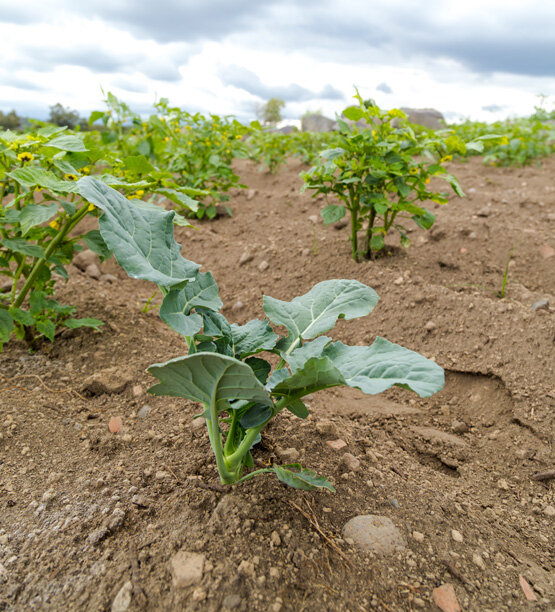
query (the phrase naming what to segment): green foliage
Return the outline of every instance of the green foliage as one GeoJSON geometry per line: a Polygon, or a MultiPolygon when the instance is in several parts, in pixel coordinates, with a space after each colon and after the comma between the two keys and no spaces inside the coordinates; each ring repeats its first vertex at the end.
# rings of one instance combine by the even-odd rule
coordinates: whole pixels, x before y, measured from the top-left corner
{"type": "Polygon", "coordinates": [[[428,184],[434,175],[446,181],[458,196],[464,195],[456,178],[447,172],[442,163],[452,158],[453,153],[466,151],[466,144],[456,136],[445,137],[425,134],[417,136],[400,110],[381,111],[376,105],[365,103],[357,92],[358,106],[351,106],[343,112],[344,119],[338,118],[340,133],[336,147],[322,152],[319,162],[303,175],[306,189],[335,198],[321,211],[325,224],[336,222],[348,212],[350,216],[352,258],[356,260],[361,256],[371,258],[384,247],[386,234],[394,229],[400,233],[402,246],[411,244],[404,223],[411,219],[421,228],[430,229],[436,217],[420,203],[430,201],[440,204],[448,203],[447,193],[428,190],[428,184]],[[363,246],[359,249],[358,234],[364,227],[365,231],[363,246]],[[364,128],[356,127],[363,122],[364,128]]]}
{"type": "Polygon", "coordinates": [[[319,390],[337,386],[349,386],[373,394],[397,385],[427,396],[441,389],[444,381],[443,371],[437,364],[409,350],[378,337],[371,347],[349,346],[324,336],[339,319],[352,319],[367,315],[377,305],[378,297],[372,289],[355,280],[330,280],[319,283],[307,293],[288,302],[265,296],[262,305],[268,320],[253,320],[244,325],[230,324],[220,311],[222,304],[212,274],[199,272],[197,265],[182,258],[168,232],[172,225],[173,211],[162,212],[147,208],[136,211],[128,200],[96,179],[82,178],[77,190],[105,212],[100,221],[100,233],[124,269],[132,277],[156,282],[164,297],[160,313],[163,320],[184,337],[188,347],[188,355],[150,366],[149,371],[160,381],[149,391],[154,394],[186,398],[201,404],[222,484],[232,484],[261,473],[272,473],[289,486],[308,490],[333,487],[327,480],[297,465],[275,466],[244,475],[245,470],[253,466],[251,449],[260,439],[261,432],[278,413],[287,408],[299,418],[306,418],[308,411],[301,398],[319,390]],[[138,228],[131,246],[123,238],[128,231],[130,214],[138,228]],[[280,360],[273,372],[271,362],[259,356],[264,352],[280,356],[280,360]],[[269,324],[285,328],[287,334],[280,338],[269,324]],[[142,227],[154,228],[150,236],[142,227]],[[153,263],[151,254],[155,249],[157,260],[153,263]]]}
{"type": "Polygon", "coordinates": [[[272,97],[258,109],[257,114],[259,119],[266,125],[274,126],[282,120],[281,110],[286,106],[284,101],[276,97],[272,97]]]}
{"type": "Polygon", "coordinates": [[[49,122],[55,125],[62,127],[75,128],[79,122],[79,116],[78,112],[62,105],[63,104],[57,103],[54,105],[50,106],[49,122]]]}
{"type": "Polygon", "coordinates": [[[20,117],[17,114],[15,110],[11,110],[10,112],[6,113],[0,112],[0,128],[8,130],[15,130],[20,127],[22,122],[20,117]]]}

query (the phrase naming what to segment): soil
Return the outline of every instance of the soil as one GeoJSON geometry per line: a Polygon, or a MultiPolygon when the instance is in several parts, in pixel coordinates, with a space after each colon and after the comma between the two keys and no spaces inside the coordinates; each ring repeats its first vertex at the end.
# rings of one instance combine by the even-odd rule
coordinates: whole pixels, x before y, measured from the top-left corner
{"type": "Polygon", "coordinates": [[[432,231],[412,230],[412,247],[401,251],[393,239],[384,257],[358,264],[350,260],[347,230],[323,226],[318,214],[324,201],[299,194],[301,166],[294,160],[272,176],[249,162],[237,163],[249,191],[234,191],[229,203],[234,215],[198,224],[198,230],[176,229],[185,256],[215,274],[229,319],[242,323],[262,315],[261,294],[291,300],[327,278],[355,278],[375,288],[382,299],[370,317],[338,324],[333,337],[352,344],[370,344],[378,334],[436,360],[446,371],[445,390],[426,400],[399,388],[374,397],[343,390],[321,392],[308,400],[312,415],[304,421],[282,413],[254,451],[257,466],[297,453],[303,466],[333,479],[337,494],[294,491],[268,475],[225,489],[219,485],[205,428],[192,418],[200,408],[185,400],[151,397],[145,392],[154,382],[145,368],[185,353],[184,341],[162,323],[155,311],[141,312],[154,287],[128,278],[113,261],[104,262],[100,281],[72,266],[69,283],[59,285],[59,301],[77,305],[79,315],[103,319],[104,331],[70,330],[32,355],[16,340],[1,355],[0,402],[0,609],[11,610],[329,610],[434,610],[433,589],[450,583],[463,611],[553,610],[555,604],[553,475],[533,478],[554,468],[553,446],[555,389],[553,353],[555,292],[555,157],[527,169],[486,167],[476,158],[452,166],[468,196],[433,210],[438,220],[432,231]],[[369,514],[390,518],[407,544],[388,556],[363,551],[341,533],[349,518],[369,514]],[[183,551],[205,561],[189,586],[178,585],[172,577],[183,551]],[[505,298],[497,297],[510,259],[505,298]],[[239,263],[245,252],[253,259],[239,263]]]}

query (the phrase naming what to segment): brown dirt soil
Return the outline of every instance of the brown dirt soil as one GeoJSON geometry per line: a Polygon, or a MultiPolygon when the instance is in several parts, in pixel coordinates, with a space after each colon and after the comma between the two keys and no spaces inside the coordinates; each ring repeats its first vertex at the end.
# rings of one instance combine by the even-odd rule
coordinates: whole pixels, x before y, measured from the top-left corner
{"type": "Polygon", "coordinates": [[[191,419],[200,409],[188,401],[146,395],[153,380],[144,370],[150,365],[185,353],[184,343],[151,312],[140,311],[154,287],[128,278],[111,260],[101,267],[118,278],[96,281],[72,267],[70,282],[59,287],[59,300],[77,305],[80,316],[95,316],[105,321],[104,331],[74,330],[32,355],[18,341],[8,345],[1,357],[0,402],[0,609],[11,610],[342,610],[433,610],[432,589],[451,583],[463,611],[552,610],[555,604],[553,480],[534,480],[531,476],[554,468],[553,446],[555,385],[553,366],[555,278],[553,229],[555,217],[555,157],[539,168],[503,169],[484,167],[479,159],[451,166],[468,195],[436,210],[438,218],[432,232],[412,231],[412,246],[372,262],[352,263],[346,231],[323,226],[318,214],[323,202],[299,193],[301,168],[295,161],[272,176],[243,161],[238,166],[251,191],[234,192],[230,204],[235,216],[199,224],[197,231],[177,229],[184,255],[215,273],[229,318],[240,323],[262,315],[261,294],[289,300],[327,278],[355,278],[375,288],[382,300],[370,317],[337,325],[335,337],[352,344],[369,343],[379,334],[434,359],[446,369],[445,390],[426,400],[399,388],[373,398],[342,389],[319,393],[309,400],[312,415],[304,421],[283,413],[267,431],[254,455],[258,466],[274,461],[284,449],[295,448],[303,465],[333,479],[337,494],[296,491],[267,475],[224,490],[219,485],[206,431],[191,419]],[[341,534],[345,522],[360,513],[388,516],[404,536],[407,547],[385,557],[362,552],[341,534]],[[188,588],[172,583],[171,561],[179,550],[204,554],[203,574],[188,588]],[[497,297],[511,249],[512,255],[505,300],[497,297]],[[537,603],[527,603],[519,576],[531,584],[537,603]],[[361,466],[348,472],[343,453],[355,455],[361,466]],[[107,428],[111,417],[121,418],[122,430],[112,435],[107,428]],[[347,446],[335,451],[327,442],[340,438],[347,446]],[[238,262],[245,251],[254,257],[242,266],[238,262]],[[533,310],[533,303],[547,298],[547,307],[533,310]]]}

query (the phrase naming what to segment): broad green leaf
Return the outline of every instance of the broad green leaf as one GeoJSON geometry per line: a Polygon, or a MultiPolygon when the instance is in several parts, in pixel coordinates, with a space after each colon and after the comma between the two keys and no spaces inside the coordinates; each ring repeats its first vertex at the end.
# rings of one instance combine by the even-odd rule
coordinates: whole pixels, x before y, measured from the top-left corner
{"type": "Polygon", "coordinates": [[[179,289],[173,289],[165,296],[159,311],[160,318],[173,329],[185,337],[191,337],[202,329],[203,318],[198,314],[190,314],[192,309],[197,306],[212,310],[217,311],[223,306],[218,294],[218,287],[211,273],[198,273],[195,279],[187,283],[186,287],[179,289]]]}
{"type": "Polygon", "coordinates": [[[37,130],[37,135],[44,137],[49,138],[54,135],[62,132],[67,130],[67,126],[58,126],[51,125],[43,127],[37,130]]]}
{"type": "Polygon", "coordinates": [[[365,114],[363,110],[358,106],[352,106],[345,109],[342,114],[348,119],[356,122],[363,118],[365,114]]]}
{"type": "Polygon", "coordinates": [[[340,206],[331,204],[322,209],[320,213],[325,225],[337,222],[345,216],[346,210],[344,206],[340,206]]]}
{"type": "Polygon", "coordinates": [[[424,214],[416,215],[412,216],[412,218],[417,224],[417,225],[423,229],[430,229],[433,225],[435,221],[436,216],[428,210],[424,209],[424,214]]]}
{"type": "Polygon", "coordinates": [[[332,328],[335,324],[338,318],[351,319],[369,314],[377,303],[379,298],[374,290],[356,280],[329,280],[318,283],[307,294],[295,298],[290,302],[286,302],[267,296],[263,297],[263,308],[269,318],[274,324],[285,326],[289,333],[288,342],[292,343],[299,338],[312,339],[332,328]]]}
{"type": "Polygon", "coordinates": [[[280,383],[284,380],[290,377],[290,374],[287,369],[283,368],[274,371],[269,378],[266,384],[266,388],[270,391],[276,387],[280,383]]]}
{"type": "Polygon", "coordinates": [[[36,327],[38,332],[42,334],[52,342],[54,340],[55,332],[56,328],[54,322],[48,319],[37,321],[36,327]]]}
{"type": "Polygon", "coordinates": [[[393,386],[398,386],[412,390],[422,397],[427,397],[442,389],[444,384],[444,371],[439,365],[417,353],[393,343],[379,336],[370,347],[358,346],[348,346],[340,342],[333,343],[326,348],[323,353],[341,374],[346,384],[351,387],[357,388],[368,394],[377,394],[393,386]]]}
{"type": "Polygon", "coordinates": [[[173,202],[179,205],[183,206],[192,211],[195,212],[199,209],[199,203],[188,195],[175,189],[164,188],[162,189],[159,188],[155,190],[157,193],[166,197],[173,202]]]}
{"type": "Polygon", "coordinates": [[[8,342],[10,335],[14,328],[12,316],[8,310],[0,309],[0,350],[2,344],[8,342]]]}
{"type": "Polygon", "coordinates": [[[21,231],[24,237],[30,229],[47,221],[57,214],[58,210],[58,205],[55,203],[47,205],[43,205],[27,204],[21,211],[20,217],[21,231]]]}
{"type": "Polygon", "coordinates": [[[157,170],[147,159],[144,155],[139,155],[135,156],[130,156],[126,157],[123,161],[125,168],[134,174],[148,174],[157,170]]]}
{"type": "Polygon", "coordinates": [[[37,186],[63,193],[76,192],[76,183],[72,181],[64,181],[59,179],[54,173],[42,168],[29,166],[29,167],[18,168],[7,175],[18,182],[21,186],[27,189],[31,189],[37,186]]]}
{"type": "Polygon", "coordinates": [[[187,398],[201,403],[216,410],[225,409],[229,400],[240,399],[271,405],[271,400],[268,394],[251,369],[248,365],[234,358],[213,353],[196,353],[191,355],[174,359],[165,363],[152,365],[148,370],[152,375],[159,379],[160,383],[148,390],[154,395],[167,395],[187,398]]]}
{"type": "Polygon", "coordinates": [[[289,365],[293,374],[303,367],[303,366],[309,359],[321,357],[325,348],[332,340],[326,336],[320,336],[311,342],[307,342],[300,347],[294,350],[288,355],[282,352],[282,355],[289,365]]]}
{"type": "Polygon", "coordinates": [[[460,197],[466,197],[463,191],[457,178],[450,174],[444,174],[438,177],[448,182],[451,186],[456,194],[460,197]]]}
{"type": "Polygon", "coordinates": [[[301,399],[295,399],[286,405],[286,408],[296,416],[299,418],[304,419],[308,417],[309,413],[308,409],[301,399]]]}
{"type": "Polygon", "coordinates": [[[99,229],[105,242],[120,264],[131,277],[151,281],[165,287],[170,287],[195,277],[200,266],[183,258],[180,253],[181,247],[175,242],[173,234],[173,211],[155,210],[135,205],[118,192],[93,177],[83,177],[77,182],[78,192],[82,197],[105,212],[99,220],[99,229]]]}
{"type": "Polygon", "coordinates": [[[64,151],[81,152],[88,151],[84,145],[82,140],[77,136],[69,134],[59,136],[48,142],[43,146],[45,146],[57,148],[64,151]]]}
{"type": "Polygon", "coordinates": [[[106,112],[102,111],[92,111],[87,124],[91,125],[99,119],[103,118],[106,112]]]}
{"type": "Polygon", "coordinates": [[[253,371],[257,379],[264,385],[266,384],[271,370],[271,365],[265,360],[260,358],[254,357],[250,357],[245,360],[245,363],[249,365],[253,371]]]}
{"type": "Polygon", "coordinates": [[[278,338],[266,320],[261,321],[255,318],[244,325],[231,324],[231,329],[233,348],[235,356],[241,359],[259,352],[272,350],[275,346],[278,338]]]}
{"type": "Polygon", "coordinates": [[[247,429],[256,427],[266,422],[273,415],[273,411],[271,406],[264,404],[256,403],[241,416],[240,422],[243,428],[247,429]]]}
{"type": "Polygon", "coordinates": [[[342,156],[346,152],[343,148],[337,147],[339,148],[330,149],[323,151],[320,153],[320,157],[328,161],[331,161],[336,159],[337,158],[342,156]]]}
{"type": "Polygon", "coordinates": [[[271,391],[272,395],[279,397],[287,397],[291,401],[318,391],[324,389],[347,384],[341,372],[327,356],[319,358],[311,358],[294,374],[275,385],[271,391]]]}
{"type": "Polygon", "coordinates": [[[13,307],[9,311],[14,321],[22,325],[29,326],[34,325],[35,320],[31,313],[26,311],[19,308],[13,307]]]}
{"type": "Polygon", "coordinates": [[[375,251],[379,251],[380,250],[385,246],[385,242],[384,237],[382,233],[377,233],[373,235],[372,236],[370,240],[370,246],[371,250],[375,251]]]}
{"type": "Polygon", "coordinates": [[[10,250],[27,256],[39,258],[45,258],[45,253],[43,248],[38,245],[28,243],[24,238],[16,238],[10,239],[6,238],[2,240],[2,244],[10,250]]]}
{"type": "MultiPolygon", "coordinates": [[[[149,202],[138,200],[134,200],[134,206],[138,207],[146,211],[151,210],[155,212],[164,211],[162,212],[167,212],[165,208],[159,205],[149,202]]],[[[193,227],[183,216],[176,212],[172,222],[176,225],[183,227],[193,227]]]]}
{"type": "Polygon", "coordinates": [[[99,231],[100,230],[91,230],[82,237],[83,242],[95,253],[102,259],[100,260],[108,259],[112,254],[103,239],[99,231]]]}
{"type": "Polygon", "coordinates": [[[81,318],[79,319],[72,318],[66,319],[63,323],[63,325],[69,328],[74,329],[85,327],[92,328],[97,330],[104,324],[101,320],[94,318],[81,318]]]}
{"type": "Polygon", "coordinates": [[[279,466],[274,464],[273,468],[279,480],[291,487],[304,490],[313,490],[325,488],[335,493],[335,489],[325,477],[319,476],[312,471],[307,469],[303,469],[299,464],[293,464],[286,466],[279,466]],[[294,471],[286,468],[294,468],[294,471]]]}

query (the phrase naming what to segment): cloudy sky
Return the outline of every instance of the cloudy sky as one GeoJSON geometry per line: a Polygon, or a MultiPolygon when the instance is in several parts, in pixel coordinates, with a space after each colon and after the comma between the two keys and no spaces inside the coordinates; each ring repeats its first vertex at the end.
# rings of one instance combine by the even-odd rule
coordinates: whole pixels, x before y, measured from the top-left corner
{"type": "Polygon", "coordinates": [[[148,113],[154,100],[163,96],[187,110],[237,115],[242,120],[254,118],[256,105],[274,96],[286,101],[284,116],[295,119],[308,110],[321,110],[331,117],[349,104],[356,84],[364,97],[373,97],[381,107],[436,107],[450,120],[469,118],[487,120],[532,113],[540,93],[549,96],[549,109],[555,102],[555,0],[237,0],[5,0],[0,0],[0,111],[15,109],[21,114],[45,119],[50,105],[59,102],[84,114],[102,107],[102,87],[128,102],[137,112],[148,113]]]}

